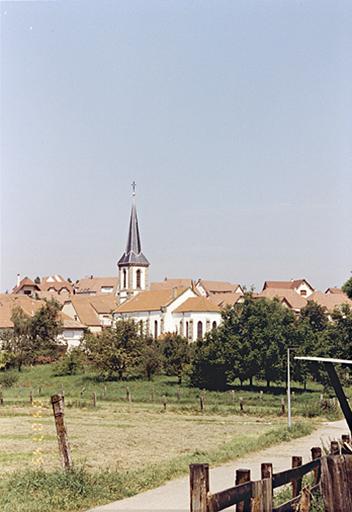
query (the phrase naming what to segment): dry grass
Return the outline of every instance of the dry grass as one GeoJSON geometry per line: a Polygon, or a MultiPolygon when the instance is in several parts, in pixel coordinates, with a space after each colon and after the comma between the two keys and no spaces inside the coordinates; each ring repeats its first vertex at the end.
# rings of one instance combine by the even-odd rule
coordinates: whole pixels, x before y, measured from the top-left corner
{"type": "MultiPolygon", "coordinates": [[[[216,449],[236,437],[253,438],[263,434],[273,428],[273,423],[269,419],[230,415],[226,416],[188,413],[162,412],[159,406],[136,404],[127,405],[112,403],[104,403],[95,409],[66,408],[65,418],[75,463],[84,463],[89,469],[107,468],[115,470],[129,470],[168,461],[177,457],[216,449]]],[[[49,406],[43,403],[41,407],[4,407],[0,412],[0,458],[3,470],[10,471],[35,467],[41,461],[40,466],[47,470],[59,468],[60,464],[54,423],[49,406]]],[[[274,418],[275,425],[284,424],[284,419],[274,418]]]]}

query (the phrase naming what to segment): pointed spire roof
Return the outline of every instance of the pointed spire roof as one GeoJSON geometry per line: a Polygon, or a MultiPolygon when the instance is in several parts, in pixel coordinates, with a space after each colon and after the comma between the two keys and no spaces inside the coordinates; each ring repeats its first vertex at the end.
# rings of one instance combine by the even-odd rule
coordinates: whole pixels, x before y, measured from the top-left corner
{"type": "Polygon", "coordinates": [[[118,266],[127,265],[150,266],[148,261],[142,252],[139,230],[137,213],[135,201],[135,183],[133,183],[133,199],[131,211],[129,227],[127,244],[126,249],[122,256],[118,262],[118,266]]]}

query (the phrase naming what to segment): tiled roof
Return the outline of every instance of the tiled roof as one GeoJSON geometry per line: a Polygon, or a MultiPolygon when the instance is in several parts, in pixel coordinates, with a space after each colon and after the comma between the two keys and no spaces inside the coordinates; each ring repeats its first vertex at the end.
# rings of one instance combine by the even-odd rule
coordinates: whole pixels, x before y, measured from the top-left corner
{"type": "Polygon", "coordinates": [[[24,286],[30,286],[34,288],[39,291],[40,290],[39,286],[30,279],[27,276],[20,281],[19,285],[13,288],[12,293],[15,294],[19,292],[24,286]]]}
{"type": "Polygon", "coordinates": [[[92,277],[87,278],[83,278],[76,282],[74,288],[77,294],[82,294],[86,293],[87,294],[92,293],[99,294],[103,294],[105,293],[100,290],[105,287],[112,287],[113,289],[111,293],[115,294],[117,289],[118,283],[118,277],[92,277]]]}
{"type": "Polygon", "coordinates": [[[222,308],[226,306],[232,306],[238,302],[244,294],[240,293],[215,293],[217,294],[212,294],[209,296],[209,300],[210,300],[215,304],[222,308]]]}
{"type": "Polygon", "coordinates": [[[75,320],[71,318],[67,315],[60,311],[59,313],[59,317],[62,322],[63,327],[67,329],[86,329],[86,326],[77,320],[75,320]]]}
{"type": "Polygon", "coordinates": [[[277,289],[294,289],[301,285],[302,283],[306,283],[313,291],[315,289],[310,285],[306,279],[295,279],[297,280],[281,281],[265,281],[263,288],[263,290],[270,288],[277,289]]]}
{"type": "Polygon", "coordinates": [[[328,288],[325,292],[325,294],[342,294],[344,293],[341,288],[333,287],[328,288]]]}
{"type": "Polygon", "coordinates": [[[175,313],[198,312],[219,312],[221,311],[220,307],[213,302],[207,298],[203,297],[190,297],[183,303],[174,311],[175,313]]]}
{"type": "Polygon", "coordinates": [[[166,307],[184,292],[187,288],[178,288],[176,289],[154,290],[144,291],[120,305],[115,310],[116,313],[128,313],[144,311],[159,311],[162,307],[166,307]]]}
{"type": "Polygon", "coordinates": [[[341,293],[335,293],[327,294],[320,291],[316,291],[307,298],[313,301],[325,308],[329,311],[333,311],[337,307],[341,306],[342,304],[346,304],[352,307],[352,300],[348,298],[347,294],[341,293]]]}
{"type": "Polygon", "coordinates": [[[203,288],[209,293],[232,293],[241,285],[223,281],[215,281],[199,279],[200,280],[196,283],[202,285],[203,288]]]}
{"type": "Polygon", "coordinates": [[[151,283],[150,288],[152,290],[169,289],[181,287],[186,288],[190,287],[191,289],[193,286],[193,281],[192,279],[184,278],[166,278],[164,281],[151,283]]]}
{"type": "Polygon", "coordinates": [[[299,310],[306,306],[307,302],[306,298],[300,295],[291,289],[287,289],[277,288],[279,289],[271,288],[267,288],[260,293],[256,296],[260,298],[262,297],[272,299],[276,297],[280,299],[285,299],[288,304],[291,308],[295,310],[299,310]]]}

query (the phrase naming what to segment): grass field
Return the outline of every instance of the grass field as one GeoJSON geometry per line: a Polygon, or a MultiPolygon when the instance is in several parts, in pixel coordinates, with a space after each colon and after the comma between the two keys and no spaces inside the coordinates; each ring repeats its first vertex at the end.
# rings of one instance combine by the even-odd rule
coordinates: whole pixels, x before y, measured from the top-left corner
{"type": "MultiPolygon", "coordinates": [[[[327,411],[321,411],[319,400],[321,390],[317,387],[303,394],[297,388],[293,399],[293,414],[296,427],[289,433],[286,428],[286,417],[281,414],[281,399],[285,392],[279,386],[267,394],[258,387],[254,392],[236,388],[228,393],[205,392],[205,409],[200,413],[199,390],[177,385],[176,380],[170,377],[157,377],[154,382],[136,381],[127,382],[133,402],[126,402],[126,383],[112,382],[100,382],[94,374],[88,373],[74,376],[55,377],[53,366],[48,365],[24,370],[13,387],[3,389],[4,405],[0,407],[0,460],[2,471],[0,487],[0,509],[9,512],[31,512],[84,510],[94,505],[134,494],[186,472],[190,462],[207,462],[217,464],[290,438],[308,434],[327,411]],[[54,423],[48,397],[63,390],[65,394],[65,418],[76,470],[67,476],[61,470],[54,423]],[[97,395],[97,408],[92,405],[92,392],[97,395]],[[240,397],[244,398],[244,412],[240,412],[240,397]],[[33,405],[28,404],[30,391],[33,396],[33,405]],[[164,395],[167,401],[166,412],[163,405],[164,395]]],[[[338,413],[333,409],[328,411],[331,418],[338,413]]]]}

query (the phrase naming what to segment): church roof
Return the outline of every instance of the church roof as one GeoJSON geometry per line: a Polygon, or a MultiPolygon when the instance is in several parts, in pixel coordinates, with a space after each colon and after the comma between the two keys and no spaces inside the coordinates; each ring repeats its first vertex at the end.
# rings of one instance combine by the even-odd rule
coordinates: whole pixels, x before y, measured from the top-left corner
{"type": "Polygon", "coordinates": [[[220,312],[220,307],[207,298],[203,297],[190,297],[176,309],[174,313],[201,312],[220,312]]]}
{"type": "Polygon", "coordinates": [[[122,256],[118,262],[118,266],[129,265],[150,266],[148,261],[142,252],[141,245],[138,222],[137,213],[135,203],[133,200],[130,218],[129,230],[128,235],[128,239],[126,249],[122,256]]]}
{"type": "Polygon", "coordinates": [[[162,307],[166,307],[170,304],[177,298],[185,292],[187,288],[176,288],[172,289],[150,290],[141,292],[135,296],[118,306],[115,311],[117,313],[128,313],[150,311],[160,311],[162,307]]]}

